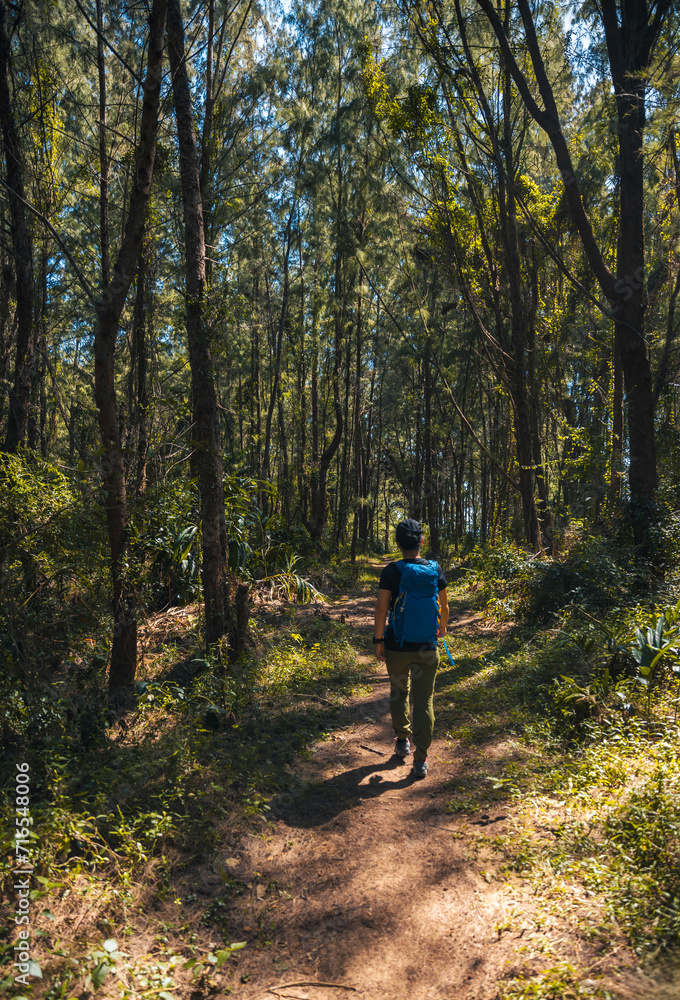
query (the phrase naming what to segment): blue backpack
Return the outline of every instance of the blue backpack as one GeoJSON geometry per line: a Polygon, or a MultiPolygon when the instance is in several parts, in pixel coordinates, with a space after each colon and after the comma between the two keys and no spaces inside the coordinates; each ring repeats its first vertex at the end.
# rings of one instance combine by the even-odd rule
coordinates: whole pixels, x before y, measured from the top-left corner
{"type": "Polygon", "coordinates": [[[400,559],[395,565],[399,568],[401,575],[399,591],[390,614],[389,623],[398,642],[436,643],[439,613],[438,598],[438,564],[434,560],[423,563],[406,562],[400,559]]]}

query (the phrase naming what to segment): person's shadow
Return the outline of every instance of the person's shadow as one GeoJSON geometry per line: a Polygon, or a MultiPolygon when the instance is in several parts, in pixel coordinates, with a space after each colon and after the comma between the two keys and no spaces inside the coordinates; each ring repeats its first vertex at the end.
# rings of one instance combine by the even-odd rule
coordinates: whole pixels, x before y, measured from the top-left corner
{"type": "Polygon", "coordinates": [[[273,813],[296,826],[313,827],[327,822],[342,812],[365,800],[375,798],[386,792],[410,786],[416,782],[412,767],[412,758],[403,759],[393,755],[387,761],[363,766],[348,770],[329,778],[316,780],[300,788],[295,788],[279,793],[269,804],[273,813]],[[386,780],[381,772],[393,774],[394,778],[386,780]]]}

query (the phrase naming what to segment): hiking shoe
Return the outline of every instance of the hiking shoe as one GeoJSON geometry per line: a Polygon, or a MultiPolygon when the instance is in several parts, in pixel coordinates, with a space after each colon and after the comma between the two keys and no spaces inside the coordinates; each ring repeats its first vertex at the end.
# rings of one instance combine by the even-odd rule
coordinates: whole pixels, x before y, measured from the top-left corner
{"type": "Polygon", "coordinates": [[[403,758],[407,757],[411,752],[410,742],[408,738],[395,738],[395,752],[398,757],[403,758]]]}
{"type": "Polygon", "coordinates": [[[423,760],[414,760],[413,766],[414,774],[415,778],[423,778],[427,775],[428,771],[428,763],[427,758],[423,760]]]}

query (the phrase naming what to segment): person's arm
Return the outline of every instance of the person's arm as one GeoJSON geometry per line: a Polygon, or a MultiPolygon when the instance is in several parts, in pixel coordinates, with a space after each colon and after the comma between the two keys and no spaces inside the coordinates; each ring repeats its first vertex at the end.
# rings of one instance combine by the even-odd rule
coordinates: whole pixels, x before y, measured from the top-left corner
{"type": "MultiPolygon", "coordinates": [[[[382,638],[384,635],[392,592],[386,589],[379,589],[378,596],[375,607],[374,626],[374,638],[382,638]]],[[[384,643],[380,643],[375,645],[375,652],[376,658],[380,661],[384,661],[385,657],[384,650],[384,643]]]]}
{"type": "Polygon", "coordinates": [[[443,588],[438,592],[438,597],[440,609],[440,615],[438,632],[437,633],[438,637],[442,637],[446,635],[449,613],[449,607],[447,589],[443,588]]]}

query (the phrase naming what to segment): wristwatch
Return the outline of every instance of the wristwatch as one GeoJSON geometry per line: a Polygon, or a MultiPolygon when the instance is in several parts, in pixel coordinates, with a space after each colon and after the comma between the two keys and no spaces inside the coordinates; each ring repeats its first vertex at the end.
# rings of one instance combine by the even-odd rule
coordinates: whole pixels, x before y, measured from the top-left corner
{"type": "Polygon", "coordinates": [[[372,643],[375,644],[383,644],[384,642],[384,637],[378,638],[374,636],[372,639],[372,643]]]}

